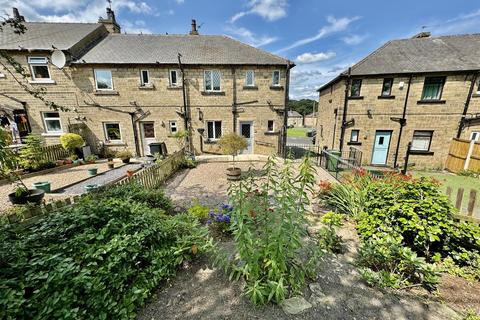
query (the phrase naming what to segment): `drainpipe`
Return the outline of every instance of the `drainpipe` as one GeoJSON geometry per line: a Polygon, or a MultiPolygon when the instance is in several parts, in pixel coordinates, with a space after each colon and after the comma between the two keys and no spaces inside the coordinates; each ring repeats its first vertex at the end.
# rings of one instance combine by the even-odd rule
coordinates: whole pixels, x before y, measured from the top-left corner
{"type": "Polygon", "coordinates": [[[343,149],[344,139],[346,126],[346,122],[348,103],[349,90],[351,78],[351,68],[348,69],[347,78],[345,84],[344,104],[342,117],[341,128],[340,138],[339,145],[339,149],[340,153],[341,153],[343,149]]]}
{"type": "Polygon", "coordinates": [[[336,132],[337,120],[338,108],[335,108],[334,111],[334,124],[333,131],[332,144],[332,148],[330,149],[334,149],[335,141],[336,132]]]}
{"type": "Polygon", "coordinates": [[[287,154],[287,150],[286,146],[287,138],[288,114],[289,109],[288,105],[289,101],[289,93],[290,73],[290,69],[294,67],[294,65],[288,59],[286,69],[286,79],[285,90],[284,109],[284,113],[282,139],[282,155],[286,160],[287,154]]]}
{"type": "Polygon", "coordinates": [[[406,124],[406,113],[409,95],[410,88],[413,75],[410,75],[407,88],[405,100],[403,110],[402,117],[403,118],[399,119],[400,126],[398,138],[396,148],[394,160],[394,168],[398,167],[397,166],[399,149],[400,147],[401,139],[403,131],[403,128],[406,124]]]}
{"type": "Polygon", "coordinates": [[[476,82],[477,76],[477,74],[473,74],[467,98],[465,102],[464,108],[461,119],[460,120],[459,127],[458,129],[456,138],[460,138],[463,129],[465,124],[465,121],[469,106],[474,87],[476,82]]]}
{"type": "Polygon", "coordinates": [[[135,112],[131,112],[127,113],[131,116],[132,128],[134,137],[134,141],[135,145],[136,156],[140,156],[140,151],[139,147],[138,134],[136,128],[135,116],[135,112]]]}
{"type": "Polygon", "coordinates": [[[232,107],[233,127],[233,132],[236,133],[237,129],[237,115],[238,117],[237,108],[237,97],[236,78],[236,72],[235,68],[232,68],[232,79],[233,83],[232,88],[233,92],[232,93],[232,107]]]}
{"type": "MultiPolygon", "coordinates": [[[[191,133],[190,135],[189,125],[188,123],[190,119],[187,105],[186,94],[186,89],[185,74],[183,66],[181,60],[182,55],[178,52],[178,64],[182,74],[182,88],[183,102],[184,124],[184,128],[187,133],[187,145],[188,151],[192,150],[191,133]]],[[[192,21],[192,25],[193,27],[193,23],[192,21]]]]}

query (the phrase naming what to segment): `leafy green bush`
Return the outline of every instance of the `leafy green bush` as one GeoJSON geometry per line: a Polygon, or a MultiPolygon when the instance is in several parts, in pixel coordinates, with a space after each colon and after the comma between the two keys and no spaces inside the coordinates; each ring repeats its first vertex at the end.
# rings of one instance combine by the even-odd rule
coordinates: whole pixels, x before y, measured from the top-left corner
{"type": "Polygon", "coordinates": [[[309,245],[305,240],[307,235],[305,230],[307,207],[309,201],[308,194],[313,191],[314,179],[314,169],[309,158],[305,158],[300,167],[299,175],[294,172],[291,162],[287,161],[281,169],[271,157],[264,167],[265,177],[256,177],[252,175],[236,184],[231,185],[228,192],[232,206],[230,229],[233,233],[237,255],[230,262],[228,253],[218,255],[217,261],[235,279],[244,278],[246,282],[246,294],[254,304],[260,304],[272,301],[279,303],[288,295],[300,292],[303,287],[306,278],[313,276],[315,264],[317,260],[318,245],[309,245]]]}
{"type": "Polygon", "coordinates": [[[343,225],[342,221],[342,217],[340,214],[332,212],[327,212],[321,218],[321,222],[325,225],[319,229],[318,234],[318,240],[321,248],[327,251],[334,253],[340,253],[344,251],[342,239],[337,233],[337,229],[343,225]]]}
{"type": "Polygon", "coordinates": [[[163,210],[150,208],[146,203],[133,202],[132,199],[98,198],[87,197],[78,204],[61,210],[44,218],[23,233],[11,226],[3,226],[0,233],[0,318],[5,319],[129,319],[134,318],[136,310],[161,282],[174,276],[178,266],[198,252],[208,249],[211,245],[207,238],[208,230],[185,214],[172,217],[162,215],[163,210]]]}
{"type": "Polygon", "coordinates": [[[210,209],[206,206],[201,205],[198,201],[199,200],[195,200],[193,205],[187,210],[188,214],[192,215],[192,216],[201,221],[207,220],[210,209]]]}
{"type": "Polygon", "coordinates": [[[360,268],[360,272],[363,277],[369,284],[384,287],[400,288],[415,284],[421,284],[429,289],[433,289],[438,282],[438,275],[435,265],[426,263],[424,258],[420,257],[408,247],[404,246],[399,239],[389,236],[385,236],[381,238],[369,239],[362,243],[359,252],[357,263],[360,268]]]}
{"type": "Polygon", "coordinates": [[[43,158],[42,148],[43,146],[43,142],[39,136],[33,134],[29,134],[23,141],[24,146],[20,149],[18,154],[19,158],[19,162],[20,166],[26,170],[37,171],[41,167],[41,163],[46,161],[43,158]]]}
{"type": "Polygon", "coordinates": [[[82,147],[85,143],[83,139],[80,135],[73,133],[67,133],[60,136],[60,142],[63,148],[68,151],[71,156],[75,154],[75,149],[78,148],[82,147]]]}

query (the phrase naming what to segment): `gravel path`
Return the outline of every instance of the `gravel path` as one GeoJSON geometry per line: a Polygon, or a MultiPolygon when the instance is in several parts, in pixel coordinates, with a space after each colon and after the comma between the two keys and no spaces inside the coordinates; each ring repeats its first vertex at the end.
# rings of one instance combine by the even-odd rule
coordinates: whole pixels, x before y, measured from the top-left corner
{"type": "Polygon", "coordinates": [[[123,166],[106,171],[98,175],[80,183],[74,185],[58,191],[62,194],[81,194],[85,193],[85,186],[95,184],[101,186],[109,182],[113,181],[122,177],[126,175],[127,170],[137,170],[141,168],[141,164],[125,164],[123,166]]]}

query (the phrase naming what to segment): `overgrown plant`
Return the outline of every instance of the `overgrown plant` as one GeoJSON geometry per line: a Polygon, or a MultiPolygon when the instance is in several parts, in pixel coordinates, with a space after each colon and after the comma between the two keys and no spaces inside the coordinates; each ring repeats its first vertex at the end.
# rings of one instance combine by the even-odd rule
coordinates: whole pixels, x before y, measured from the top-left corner
{"type": "Polygon", "coordinates": [[[60,136],[60,142],[62,146],[65,150],[69,152],[70,157],[75,156],[76,156],[75,150],[83,146],[85,142],[81,136],[77,134],[73,133],[67,133],[60,136]]]}
{"type": "Polygon", "coordinates": [[[317,235],[320,247],[325,250],[332,253],[343,253],[344,249],[342,238],[337,234],[338,230],[343,224],[341,215],[337,213],[331,212],[327,212],[321,217],[321,221],[324,225],[319,230],[317,235]]]}
{"type": "Polygon", "coordinates": [[[19,158],[19,165],[24,169],[31,171],[37,171],[46,168],[55,166],[54,164],[48,161],[43,158],[43,150],[42,152],[43,143],[42,139],[38,135],[30,134],[23,140],[23,147],[20,149],[18,154],[19,158]]]}
{"type": "Polygon", "coordinates": [[[15,187],[15,194],[18,198],[23,195],[27,195],[30,193],[28,187],[24,184],[22,180],[19,176],[15,171],[18,166],[18,157],[8,146],[8,133],[4,129],[0,128],[0,178],[5,179],[12,183],[15,187]]]}
{"type": "Polygon", "coordinates": [[[228,192],[233,208],[231,222],[237,254],[233,261],[228,260],[228,254],[219,255],[217,261],[230,273],[230,277],[236,279],[243,278],[246,282],[246,294],[254,304],[261,304],[271,301],[279,303],[289,295],[300,293],[305,283],[306,278],[313,276],[316,262],[319,253],[318,246],[307,241],[306,222],[307,207],[309,203],[309,194],[313,192],[314,179],[314,170],[310,158],[305,158],[300,165],[298,174],[294,169],[291,160],[280,165],[272,156],[264,166],[265,177],[258,178],[251,174],[244,180],[230,186],[228,192]]]}

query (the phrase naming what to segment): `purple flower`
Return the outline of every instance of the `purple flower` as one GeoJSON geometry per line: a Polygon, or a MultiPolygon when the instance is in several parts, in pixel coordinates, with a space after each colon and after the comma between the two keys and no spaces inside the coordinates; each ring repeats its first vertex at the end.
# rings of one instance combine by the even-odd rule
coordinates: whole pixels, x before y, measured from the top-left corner
{"type": "Polygon", "coordinates": [[[211,219],[207,220],[207,224],[209,225],[213,222],[210,220],[211,219]]]}
{"type": "Polygon", "coordinates": [[[216,217],[215,216],[215,213],[212,211],[209,212],[209,217],[212,218],[216,217]]]}

